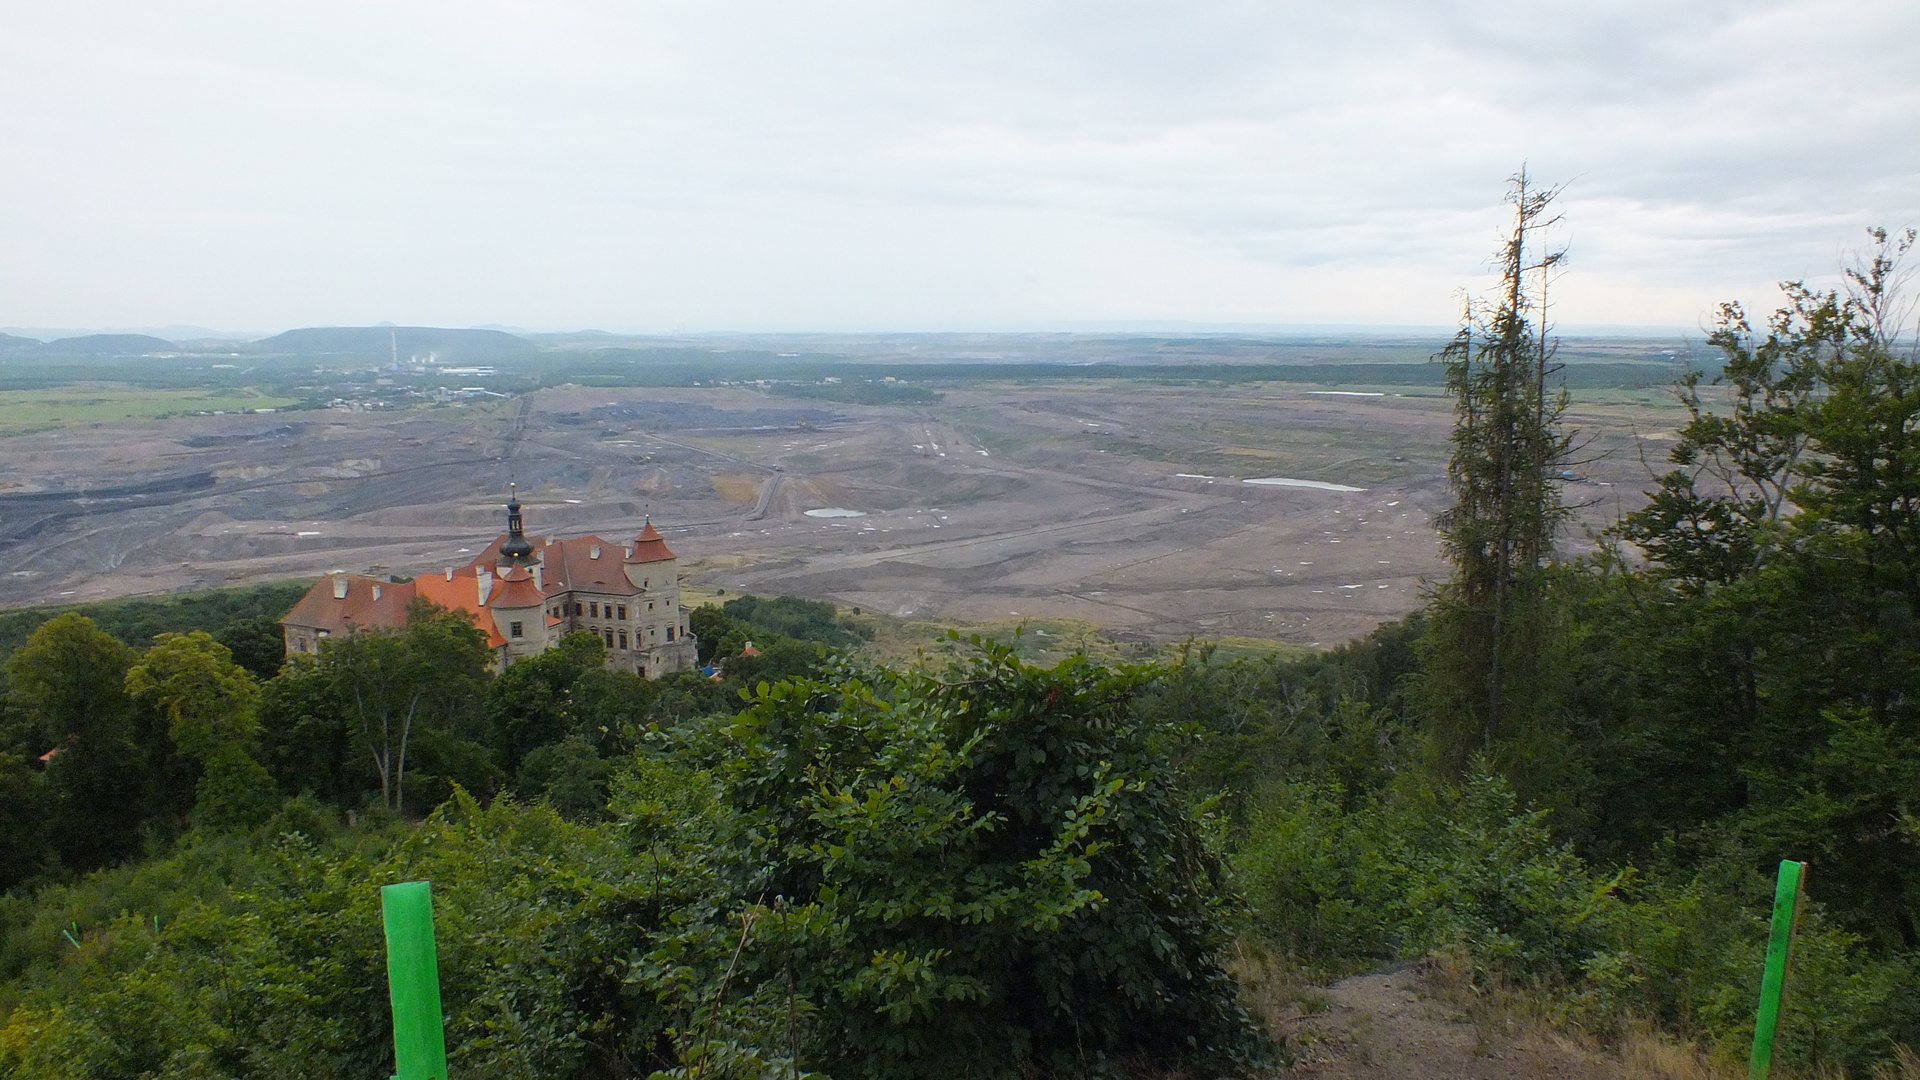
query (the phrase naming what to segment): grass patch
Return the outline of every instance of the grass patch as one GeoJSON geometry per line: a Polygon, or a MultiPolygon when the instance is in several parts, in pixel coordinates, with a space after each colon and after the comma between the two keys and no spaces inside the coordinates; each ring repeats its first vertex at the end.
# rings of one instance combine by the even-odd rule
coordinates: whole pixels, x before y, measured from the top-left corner
{"type": "Polygon", "coordinates": [[[97,384],[52,388],[13,390],[0,397],[0,434],[13,434],[75,424],[100,423],[130,419],[147,419],[187,413],[240,412],[263,408],[280,408],[296,404],[296,399],[269,395],[253,389],[153,389],[114,384],[97,384]]]}
{"type": "Polygon", "coordinates": [[[761,490],[765,482],[765,476],[757,474],[720,474],[708,478],[717,493],[722,499],[737,505],[751,505],[757,502],[761,490]]]}

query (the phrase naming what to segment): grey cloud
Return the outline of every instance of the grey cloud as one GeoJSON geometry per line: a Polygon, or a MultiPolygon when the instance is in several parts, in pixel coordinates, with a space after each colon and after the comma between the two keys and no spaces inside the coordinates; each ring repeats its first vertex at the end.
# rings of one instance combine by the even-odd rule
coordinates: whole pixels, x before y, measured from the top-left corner
{"type": "Polygon", "coordinates": [[[1563,180],[1576,265],[1562,292],[1582,322],[1689,322],[1715,298],[1784,276],[1824,272],[1863,225],[1920,218],[1920,85],[1903,50],[1920,28],[1920,11],[1895,3],[1014,3],[348,3],[302,7],[196,1],[160,6],[89,2],[19,10],[0,50],[0,135],[16,154],[0,193],[18,212],[0,231],[0,321],[34,324],[193,321],[259,326],[368,319],[618,326],[966,325],[1096,318],[1444,322],[1455,286],[1477,276],[1499,219],[1500,182],[1524,160],[1545,180],[1563,180]]]}

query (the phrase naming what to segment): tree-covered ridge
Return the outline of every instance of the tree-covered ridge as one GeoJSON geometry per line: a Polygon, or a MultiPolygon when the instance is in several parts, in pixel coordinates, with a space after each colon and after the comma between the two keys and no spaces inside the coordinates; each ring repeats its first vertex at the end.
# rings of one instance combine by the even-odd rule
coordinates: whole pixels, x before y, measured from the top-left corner
{"type": "MultiPolygon", "coordinates": [[[[168,855],[10,897],[0,910],[6,932],[0,1062],[19,1075],[362,1075],[387,1052],[375,886],[398,879],[433,879],[453,1058],[463,1074],[498,1076],[788,1075],[795,1069],[868,1077],[1100,1072],[1131,1061],[1236,1068],[1259,1054],[1259,1040],[1225,971],[1224,870],[1209,851],[1168,758],[1179,738],[1133,708],[1150,671],[1107,671],[1077,660],[1041,671],[990,645],[942,674],[847,671],[756,686],[740,712],[640,731],[594,821],[569,821],[547,802],[532,807],[504,793],[484,805],[464,790],[412,828],[377,803],[352,827],[312,796],[296,797],[251,827],[195,804],[196,825],[168,855]]],[[[240,698],[216,695],[182,706],[181,717],[228,717],[179,729],[211,755],[240,737],[240,698]]],[[[180,637],[149,650],[142,672],[189,652],[218,668],[217,646],[180,637]]],[[[209,684],[246,686],[244,673],[209,684]]],[[[208,764],[201,785],[227,775],[208,764]]]]}
{"type": "Polygon", "coordinates": [[[278,668],[284,650],[277,620],[305,593],[311,581],[291,581],[156,597],[144,597],[83,604],[60,610],[28,609],[0,612],[0,659],[20,646],[33,631],[52,618],[69,612],[85,616],[104,632],[129,645],[144,649],[159,633],[207,632],[234,651],[239,662],[261,678],[270,677],[278,668]]]}

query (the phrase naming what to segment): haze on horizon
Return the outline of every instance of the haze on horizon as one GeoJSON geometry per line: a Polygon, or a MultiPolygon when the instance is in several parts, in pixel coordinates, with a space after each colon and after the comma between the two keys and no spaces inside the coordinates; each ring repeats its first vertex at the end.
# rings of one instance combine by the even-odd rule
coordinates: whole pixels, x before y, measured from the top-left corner
{"type": "Polygon", "coordinates": [[[1572,325],[1698,326],[1724,298],[1770,308],[1779,278],[1829,278],[1870,225],[1920,225],[1920,78],[1911,60],[1920,6],[1886,0],[1566,4],[1373,2],[1328,9],[1300,3],[546,3],[262,5],[191,0],[162,5],[85,1],[10,7],[0,47],[0,137],[11,152],[0,182],[0,325],[87,327],[197,325],[248,330],[382,322],[626,331],[988,330],[1138,324],[1447,325],[1463,287],[1480,287],[1504,212],[1502,183],[1524,160],[1538,179],[1563,183],[1570,270],[1554,289],[1559,321],[1572,325]]]}

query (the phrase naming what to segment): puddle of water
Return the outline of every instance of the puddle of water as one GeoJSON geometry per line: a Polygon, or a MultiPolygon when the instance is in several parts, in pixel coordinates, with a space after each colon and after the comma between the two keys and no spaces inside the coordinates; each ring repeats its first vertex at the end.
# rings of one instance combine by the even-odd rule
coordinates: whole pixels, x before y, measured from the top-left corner
{"type": "Polygon", "coordinates": [[[865,512],[849,509],[834,507],[823,508],[804,511],[805,516],[816,518],[857,518],[866,516],[865,512]]]}
{"type": "Polygon", "coordinates": [[[1364,492],[1364,488],[1310,480],[1276,477],[1244,479],[1243,483],[1258,485],[1305,488],[1319,490],[1353,493],[1364,492]]]}

